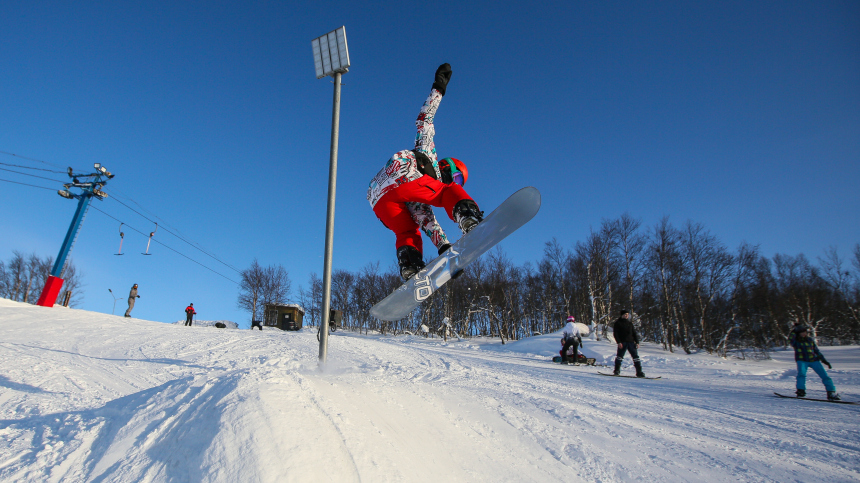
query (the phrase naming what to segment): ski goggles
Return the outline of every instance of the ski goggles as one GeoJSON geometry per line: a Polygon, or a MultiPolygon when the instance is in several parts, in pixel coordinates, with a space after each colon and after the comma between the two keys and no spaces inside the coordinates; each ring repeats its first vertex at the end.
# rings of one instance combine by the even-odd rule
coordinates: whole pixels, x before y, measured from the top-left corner
{"type": "Polygon", "coordinates": [[[458,169],[454,163],[450,158],[446,158],[446,160],[451,172],[453,182],[461,186],[461,188],[464,184],[464,177],[462,172],[458,170],[458,169]]]}

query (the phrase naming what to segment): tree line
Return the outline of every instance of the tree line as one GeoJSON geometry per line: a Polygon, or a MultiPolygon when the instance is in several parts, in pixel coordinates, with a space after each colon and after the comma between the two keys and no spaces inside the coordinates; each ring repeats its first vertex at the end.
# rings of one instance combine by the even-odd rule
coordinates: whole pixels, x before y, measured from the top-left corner
{"type": "MultiPolygon", "coordinates": [[[[7,261],[0,260],[0,296],[14,301],[36,304],[53,266],[54,262],[53,257],[49,256],[42,258],[34,253],[26,255],[18,251],[13,251],[12,257],[7,261]]],[[[56,303],[62,303],[66,291],[72,291],[69,307],[78,307],[83,295],[80,273],[69,258],[62,274],[64,281],[56,303]]]]}
{"type": "MultiPolygon", "coordinates": [[[[382,322],[370,316],[370,308],[401,284],[396,265],[383,269],[377,261],[357,271],[333,270],[330,306],[343,311],[343,327],[348,330],[394,334],[421,332],[422,325],[438,331],[447,317],[451,331],[461,337],[480,336],[500,337],[503,342],[561,329],[568,314],[591,327],[603,338],[622,309],[629,310],[642,338],[662,345],[665,350],[704,351],[725,356],[729,351],[763,357],[773,348],[786,346],[791,326],[805,323],[822,344],[851,344],[860,342],[860,243],[846,260],[832,247],[814,262],[803,255],[763,257],[758,246],[743,243],[732,252],[701,224],[691,221],[675,227],[667,216],[648,228],[627,213],[616,219],[605,220],[583,240],[567,248],[554,239],[546,243],[540,260],[517,266],[500,247],[470,265],[459,278],[445,285],[402,321],[382,322]]],[[[321,319],[322,280],[312,273],[306,287],[298,289],[298,303],[305,308],[305,324],[317,326],[321,319]]]]}

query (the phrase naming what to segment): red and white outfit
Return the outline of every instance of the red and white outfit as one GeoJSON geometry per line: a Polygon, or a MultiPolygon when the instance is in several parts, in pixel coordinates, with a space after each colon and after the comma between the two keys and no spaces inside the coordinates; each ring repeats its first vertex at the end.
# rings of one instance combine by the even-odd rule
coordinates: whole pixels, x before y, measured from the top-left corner
{"type": "Polygon", "coordinates": [[[449,243],[446,235],[436,219],[431,206],[443,207],[450,219],[454,220],[453,209],[457,202],[471,198],[461,186],[455,183],[442,183],[433,137],[435,133],[433,119],[443,96],[438,90],[433,89],[424,103],[416,121],[417,133],[414,150],[403,150],[394,154],[370,182],[367,194],[367,198],[376,215],[382,223],[396,233],[396,248],[409,244],[422,252],[422,240],[419,229],[423,230],[437,248],[449,243]],[[421,172],[418,167],[415,151],[421,152],[429,158],[437,175],[437,180],[421,172]]]}

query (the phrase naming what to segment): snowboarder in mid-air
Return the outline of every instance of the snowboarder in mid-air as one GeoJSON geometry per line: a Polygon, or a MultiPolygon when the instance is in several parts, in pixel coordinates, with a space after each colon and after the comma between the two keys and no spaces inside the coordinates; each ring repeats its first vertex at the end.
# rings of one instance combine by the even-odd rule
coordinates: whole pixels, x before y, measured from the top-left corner
{"type": "Polygon", "coordinates": [[[797,397],[806,397],[806,376],[808,368],[812,368],[821,378],[827,392],[827,399],[831,401],[840,401],[841,399],[836,390],[835,385],[827,373],[822,364],[826,365],[832,370],[832,365],[826,360],[819,350],[814,340],[809,335],[809,330],[807,326],[803,325],[799,325],[794,327],[790,335],[790,343],[795,352],[795,359],[797,366],[796,389],[797,397]]]}
{"type": "Polygon", "coordinates": [[[456,222],[463,233],[467,233],[483,220],[483,213],[462,187],[468,179],[468,170],[463,162],[452,157],[438,160],[434,142],[435,127],[433,123],[435,115],[452,74],[451,66],[446,63],[438,67],[429,97],[425,101],[416,120],[417,134],[414,149],[397,151],[371,181],[367,193],[367,198],[375,214],[385,226],[395,233],[398,263],[403,281],[407,280],[421,270],[424,266],[421,230],[429,237],[441,256],[450,246],[447,237],[436,219],[431,206],[443,207],[449,218],[456,222]]]}

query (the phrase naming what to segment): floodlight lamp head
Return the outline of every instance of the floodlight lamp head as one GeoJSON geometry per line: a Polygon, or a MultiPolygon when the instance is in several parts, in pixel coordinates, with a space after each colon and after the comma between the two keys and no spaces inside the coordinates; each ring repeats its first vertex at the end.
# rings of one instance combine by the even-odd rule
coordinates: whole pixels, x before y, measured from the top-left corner
{"type": "Polygon", "coordinates": [[[343,73],[347,72],[350,64],[344,26],[335,30],[313,40],[312,45],[316,74],[317,79],[337,73],[343,73]]]}
{"type": "Polygon", "coordinates": [[[58,194],[63,197],[69,199],[74,199],[74,196],[67,190],[58,190],[58,194]]]}
{"type": "Polygon", "coordinates": [[[101,171],[102,168],[100,163],[94,163],[94,168],[97,170],[101,171]]]}

